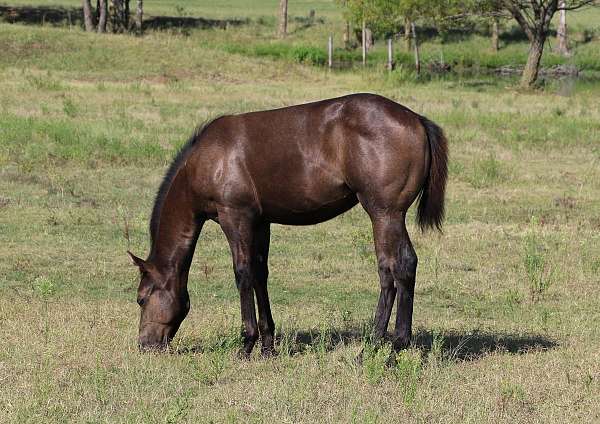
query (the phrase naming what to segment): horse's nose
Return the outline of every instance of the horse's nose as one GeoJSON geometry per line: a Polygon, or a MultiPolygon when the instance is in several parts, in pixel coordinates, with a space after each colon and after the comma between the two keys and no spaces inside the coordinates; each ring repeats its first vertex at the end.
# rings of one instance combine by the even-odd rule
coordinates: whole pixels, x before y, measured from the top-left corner
{"type": "Polygon", "coordinates": [[[163,343],[157,342],[151,342],[139,340],[138,343],[138,347],[140,352],[162,351],[166,349],[167,345],[163,343]]]}

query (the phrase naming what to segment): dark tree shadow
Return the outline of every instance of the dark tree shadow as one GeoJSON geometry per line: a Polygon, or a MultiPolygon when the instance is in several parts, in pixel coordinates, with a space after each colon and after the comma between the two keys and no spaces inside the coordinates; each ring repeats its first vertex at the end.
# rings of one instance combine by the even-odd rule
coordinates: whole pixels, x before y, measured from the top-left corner
{"type": "Polygon", "coordinates": [[[319,17],[319,18],[308,16],[293,16],[290,20],[297,25],[291,33],[297,33],[305,30],[310,28],[316,24],[324,24],[326,19],[319,17]]]}
{"type": "MultiPolygon", "coordinates": [[[[82,9],[78,7],[44,6],[12,6],[0,5],[0,21],[30,25],[46,25],[61,26],[70,25],[83,26],[83,16],[82,9]]],[[[227,29],[228,27],[244,25],[249,23],[250,19],[209,19],[201,17],[150,16],[143,20],[145,29],[163,30],[168,29],[185,29],[198,28],[202,29],[217,28],[227,29]]]]}
{"type": "Polygon", "coordinates": [[[163,16],[152,16],[144,20],[144,28],[157,30],[174,29],[190,29],[194,28],[205,29],[217,28],[222,29],[244,25],[249,23],[250,19],[210,19],[199,17],[185,17],[163,16]]]}
{"type": "Polygon", "coordinates": [[[57,26],[72,25],[83,26],[83,14],[81,8],[54,6],[12,6],[0,5],[0,21],[11,23],[27,24],[32,25],[50,25],[57,26]]]}

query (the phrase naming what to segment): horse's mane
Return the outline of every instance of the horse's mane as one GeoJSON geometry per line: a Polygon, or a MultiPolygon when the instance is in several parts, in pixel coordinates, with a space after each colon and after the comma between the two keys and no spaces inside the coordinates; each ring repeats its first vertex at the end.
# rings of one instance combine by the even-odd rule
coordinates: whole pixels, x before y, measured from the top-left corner
{"type": "Polygon", "coordinates": [[[153,246],[157,235],[161,212],[170,187],[178,172],[181,166],[185,161],[193,149],[196,143],[201,137],[203,133],[218,117],[207,121],[199,125],[185,144],[180,148],[164,176],[157,193],[155,199],[150,221],[150,234],[152,245],[153,246]]]}

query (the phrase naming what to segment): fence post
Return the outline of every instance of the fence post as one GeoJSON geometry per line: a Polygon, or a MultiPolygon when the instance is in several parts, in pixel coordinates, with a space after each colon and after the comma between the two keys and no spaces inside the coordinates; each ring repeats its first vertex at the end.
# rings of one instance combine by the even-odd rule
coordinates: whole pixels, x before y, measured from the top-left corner
{"type": "Polygon", "coordinates": [[[414,23],[411,23],[412,37],[413,35],[414,43],[415,64],[416,72],[418,74],[420,74],[420,60],[418,44],[418,40],[416,35],[416,31],[414,23]]]}
{"type": "Polygon", "coordinates": [[[393,70],[393,55],[392,38],[389,38],[388,41],[388,60],[387,67],[390,72],[393,70]]]}
{"type": "Polygon", "coordinates": [[[364,18],[363,17],[362,24],[362,63],[364,67],[366,64],[366,23],[364,18]]]}
{"type": "Polygon", "coordinates": [[[328,66],[330,70],[332,68],[333,58],[333,39],[332,35],[329,35],[328,42],[328,66]]]}

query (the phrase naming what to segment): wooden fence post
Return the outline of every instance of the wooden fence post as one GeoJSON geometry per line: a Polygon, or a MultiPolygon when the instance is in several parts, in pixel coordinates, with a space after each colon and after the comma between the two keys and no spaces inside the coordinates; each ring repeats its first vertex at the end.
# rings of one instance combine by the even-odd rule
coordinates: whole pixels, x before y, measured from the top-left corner
{"type": "Polygon", "coordinates": [[[414,45],[415,65],[417,74],[420,74],[420,60],[418,44],[418,40],[416,34],[415,26],[414,23],[411,23],[412,36],[413,36],[414,41],[414,45]]]}
{"type": "Polygon", "coordinates": [[[362,63],[364,67],[366,64],[366,23],[364,18],[363,17],[362,24],[362,63]]]}
{"type": "Polygon", "coordinates": [[[393,70],[393,55],[392,38],[389,38],[388,41],[388,60],[387,67],[390,72],[393,70]]]}
{"type": "Polygon", "coordinates": [[[329,35],[328,42],[328,68],[330,69],[332,68],[333,58],[333,39],[332,35],[329,35]]]}

